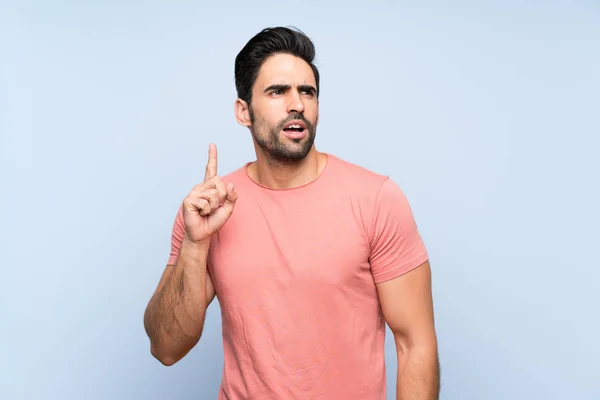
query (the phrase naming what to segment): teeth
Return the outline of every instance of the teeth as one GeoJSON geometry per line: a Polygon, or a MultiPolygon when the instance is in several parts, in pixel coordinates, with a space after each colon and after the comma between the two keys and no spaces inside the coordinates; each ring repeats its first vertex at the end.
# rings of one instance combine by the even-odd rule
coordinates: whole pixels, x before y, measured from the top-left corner
{"type": "Polygon", "coordinates": [[[294,128],[301,129],[303,128],[299,125],[296,124],[292,125],[291,125],[286,128],[294,128]]]}

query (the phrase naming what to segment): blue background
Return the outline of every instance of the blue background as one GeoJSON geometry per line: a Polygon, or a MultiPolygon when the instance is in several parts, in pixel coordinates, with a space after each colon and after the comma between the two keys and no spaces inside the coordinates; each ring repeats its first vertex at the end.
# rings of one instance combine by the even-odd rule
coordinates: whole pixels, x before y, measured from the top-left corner
{"type": "MultiPolygon", "coordinates": [[[[217,399],[223,360],[218,302],[209,308],[203,339],[187,357],[168,369],[151,357],[142,321],[144,310],[167,262],[173,218],[182,199],[203,177],[208,143],[218,144],[222,176],[255,157],[249,132],[234,121],[233,58],[249,38],[266,26],[295,25],[314,39],[322,78],[321,114],[317,137],[318,148],[393,178],[406,192],[431,255],[437,327],[442,369],[442,400],[600,399],[599,238],[600,2],[586,1],[323,2],[225,2],[219,6],[197,1],[11,1],[0,4],[0,239],[2,272],[0,298],[0,399],[217,399]]],[[[394,398],[396,373],[395,348],[387,335],[388,399],[394,398]]]]}

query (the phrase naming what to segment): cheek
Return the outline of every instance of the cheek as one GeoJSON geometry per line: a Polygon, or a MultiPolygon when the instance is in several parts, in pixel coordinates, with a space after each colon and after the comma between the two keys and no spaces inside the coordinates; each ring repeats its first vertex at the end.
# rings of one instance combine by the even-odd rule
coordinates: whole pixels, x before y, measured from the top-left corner
{"type": "Polygon", "coordinates": [[[315,107],[308,107],[305,111],[305,117],[310,121],[316,124],[318,121],[319,113],[318,106],[313,106],[315,107]]]}
{"type": "Polygon", "coordinates": [[[285,110],[275,104],[269,104],[269,106],[264,108],[263,119],[271,125],[277,125],[282,121],[287,118],[287,114],[285,110]]]}
{"type": "Polygon", "coordinates": [[[309,112],[313,113],[316,112],[317,106],[315,101],[313,100],[306,99],[303,103],[305,111],[305,112],[309,112]]]}

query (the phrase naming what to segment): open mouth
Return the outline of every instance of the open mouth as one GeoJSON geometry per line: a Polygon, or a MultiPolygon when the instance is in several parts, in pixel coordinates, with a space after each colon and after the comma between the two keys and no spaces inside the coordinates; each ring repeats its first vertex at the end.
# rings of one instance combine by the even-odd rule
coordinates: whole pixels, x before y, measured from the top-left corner
{"type": "Polygon", "coordinates": [[[304,137],[306,130],[306,124],[302,121],[290,121],[284,126],[283,130],[286,136],[296,139],[304,137]]]}

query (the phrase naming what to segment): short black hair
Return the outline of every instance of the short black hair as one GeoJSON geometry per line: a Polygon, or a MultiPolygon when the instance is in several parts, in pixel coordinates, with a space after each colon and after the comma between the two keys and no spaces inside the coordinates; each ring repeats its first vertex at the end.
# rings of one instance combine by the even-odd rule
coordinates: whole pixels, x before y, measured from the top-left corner
{"type": "Polygon", "coordinates": [[[317,97],[319,94],[319,79],[320,77],[318,69],[313,62],[315,57],[315,47],[312,41],[301,31],[296,28],[278,27],[272,27],[264,29],[249,40],[236,57],[234,70],[236,88],[238,97],[250,104],[252,97],[252,89],[262,65],[270,56],[277,54],[290,54],[300,58],[309,64],[314,74],[316,83],[317,97]]]}

